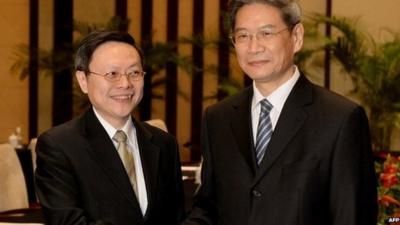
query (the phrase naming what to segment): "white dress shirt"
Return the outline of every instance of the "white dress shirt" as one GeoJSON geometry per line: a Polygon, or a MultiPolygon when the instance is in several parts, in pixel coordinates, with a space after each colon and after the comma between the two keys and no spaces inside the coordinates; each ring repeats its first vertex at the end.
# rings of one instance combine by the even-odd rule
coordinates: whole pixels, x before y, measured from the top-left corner
{"type": "Polygon", "coordinates": [[[292,77],[284,83],[274,91],[268,96],[263,96],[256,86],[253,80],[253,95],[251,108],[252,128],[254,145],[256,144],[257,132],[260,113],[260,100],[267,99],[271,103],[273,107],[270,113],[270,117],[272,125],[272,129],[274,130],[281,112],[284,104],[287,98],[294,86],[300,76],[299,70],[298,70],[297,66],[293,66],[295,67],[295,71],[292,77]]]}
{"type": "MultiPolygon", "coordinates": [[[[147,209],[148,203],[147,193],[144,176],[141,161],[136,132],[131,116],[129,118],[121,130],[125,132],[127,136],[127,143],[134,157],[136,177],[137,186],[138,190],[138,199],[141,210],[143,215],[145,215],[147,209]]],[[[115,146],[115,150],[117,150],[117,142],[113,138],[117,130],[110,124],[106,120],[105,121],[93,106],[94,113],[106,131],[115,146]]]]}

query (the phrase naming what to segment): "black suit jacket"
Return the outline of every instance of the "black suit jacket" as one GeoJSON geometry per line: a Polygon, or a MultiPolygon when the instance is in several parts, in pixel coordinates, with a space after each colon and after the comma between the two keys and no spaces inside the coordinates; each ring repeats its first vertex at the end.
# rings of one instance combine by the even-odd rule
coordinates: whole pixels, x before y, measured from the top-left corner
{"type": "Polygon", "coordinates": [[[140,207],[118,154],[110,138],[94,114],[91,108],[81,117],[51,129],[40,136],[37,143],[37,167],[35,176],[38,197],[43,208],[46,224],[63,225],[71,224],[81,225],[88,224],[139,225],[178,224],[183,212],[183,194],[179,155],[176,142],[173,137],[159,129],[144,123],[134,121],[148,197],[148,206],[146,214],[142,215],[140,207]]]}
{"type": "Polygon", "coordinates": [[[194,207],[184,224],[259,225],[375,225],[377,213],[376,183],[371,150],[367,118],[362,108],[340,96],[312,84],[302,75],[293,88],[285,103],[260,167],[256,166],[251,127],[251,102],[253,94],[252,87],[247,88],[238,94],[208,108],[204,116],[203,139],[202,143],[203,147],[202,184],[195,198],[194,207]]]}

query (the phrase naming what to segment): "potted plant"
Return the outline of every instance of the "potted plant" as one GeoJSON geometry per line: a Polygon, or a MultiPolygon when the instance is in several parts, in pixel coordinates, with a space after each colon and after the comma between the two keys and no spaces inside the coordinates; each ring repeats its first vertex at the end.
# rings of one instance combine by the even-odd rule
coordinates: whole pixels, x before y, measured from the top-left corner
{"type": "Polygon", "coordinates": [[[310,17],[316,27],[321,24],[330,24],[337,32],[338,34],[326,40],[324,44],[330,51],[334,58],[339,62],[343,69],[353,82],[352,94],[356,95],[367,109],[369,117],[373,148],[375,151],[386,150],[390,150],[390,143],[393,129],[399,125],[400,111],[400,32],[389,32],[391,37],[389,40],[380,43],[370,36],[360,31],[355,21],[342,17],[328,17],[318,14],[314,14],[310,17]]]}

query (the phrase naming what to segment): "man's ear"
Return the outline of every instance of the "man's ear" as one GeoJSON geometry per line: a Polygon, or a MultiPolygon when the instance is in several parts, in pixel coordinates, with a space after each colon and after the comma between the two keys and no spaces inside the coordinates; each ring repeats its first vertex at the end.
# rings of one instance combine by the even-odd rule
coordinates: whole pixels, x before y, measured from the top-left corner
{"type": "Polygon", "coordinates": [[[292,32],[292,36],[294,53],[296,53],[301,50],[303,44],[304,36],[304,28],[302,24],[300,23],[299,23],[293,28],[292,32]]]}
{"type": "Polygon", "coordinates": [[[80,87],[83,93],[87,94],[87,78],[86,74],[82,71],[76,71],[75,74],[76,77],[80,87]]]}

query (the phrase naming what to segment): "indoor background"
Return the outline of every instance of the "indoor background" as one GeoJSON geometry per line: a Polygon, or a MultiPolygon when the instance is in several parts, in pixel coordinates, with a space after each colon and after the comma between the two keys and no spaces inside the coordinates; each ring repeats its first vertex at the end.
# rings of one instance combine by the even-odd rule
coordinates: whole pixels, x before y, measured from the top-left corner
{"type": "MultiPolygon", "coordinates": [[[[130,20],[129,26],[125,28],[134,36],[137,41],[155,47],[158,43],[175,42],[182,37],[193,37],[199,34],[203,35],[205,40],[214,40],[219,36],[228,36],[222,29],[224,23],[223,16],[227,0],[65,0],[61,1],[51,0],[0,0],[0,28],[2,32],[0,39],[0,142],[6,142],[17,126],[21,126],[24,143],[28,143],[30,138],[35,137],[48,128],[74,117],[72,97],[65,95],[65,91],[71,90],[72,84],[71,71],[65,68],[55,72],[44,74],[32,67],[28,76],[23,79],[16,73],[11,73],[10,68],[16,61],[17,46],[23,44],[44,50],[61,52],[68,47],[63,45],[79,38],[79,33],[72,29],[72,21],[92,24],[105,24],[114,16],[130,20]]],[[[234,55],[229,53],[229,44],[204,45],[194,45],[193,41],[188,44],[179,44],[171,49],[178,55],[189,57],[195,65],[205,68],[214,68],[214,70],[194,70],[187,72],[184,67],[168,64],[166,68],[152,75],[153,83],[160,80],[159,84],[150,90],[153,96],[135,115],[144,120],[155,118],[164,119],[170,132],[178,138],[183,162],[199,160],[198,145],[200,140],[201,116],[204,108],[222,98],[217,88],[224,78],[232,78],[242,85],[246,83],[243,74],[237,66],[234,55]],[[229,70],[223,66],[229,65],[229,70]],[[169,77],[164,83],[163,79],[169,77]]],[[[305,15],[313,13],[329,14],[351,18],[358,18],[358,28],[372,35],[376,40],[385,40],[387,33],[385,29],[400,30],[400,0],[300,0],[305,15]]],[[[352,87],[351,80],[332,62],[330,67],[329,88],[339,94],[347,96],[352,87]]],[[[400,150],[400,136],[397,130],[392,137],[391,150],[400,150]]],[[[310,78],[324,87],[327,83],[324,71],[310,78]]]]}

